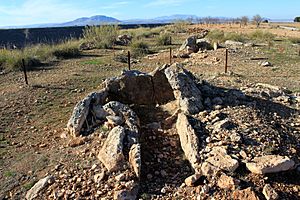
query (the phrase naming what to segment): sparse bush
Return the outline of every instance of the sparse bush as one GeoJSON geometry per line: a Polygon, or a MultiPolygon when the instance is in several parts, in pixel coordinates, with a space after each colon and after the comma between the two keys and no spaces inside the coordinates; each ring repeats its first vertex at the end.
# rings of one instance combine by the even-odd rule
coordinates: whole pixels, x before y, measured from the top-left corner
{"type": "Polygon", "coordinates": [[[174,22],[174,29],[176,33],[185,33],[187,30],[189,23],[188,21],[184,20],[177,20],[175,21],[174,22]]]}
{"type": "Polygon", "coordinates": [[[160,45],[171,45],[172,41],[171,42],[172,38],[171,40],[171,35],[167,33],[163,33],[165,34],[161,34],[157,39],[157,44],[160,45]]]}
{"type": "Polygon", "coordinates": [[[112,48],[113,44],[114,44],[119,33],[119,27],[116,25],[102,25],[100,26],[87,26],[84,30],[84,34],[83,32],[84,39],[88,42],[94,43],[95,44],[97,48],[103,48],[107,49],[108,48],[112,48]]]}
{"type": "Polygon", "coordinates": [[[52,51],[53,56],[54,56],[59,59],[64,59],[78,57],[80,54],[79,46],[79,42],[73,41],[68,41],[61,44],[53,46],[53,53],[52,51]]]}
{"type": "Polygon", "coordinates": [[[275,35],[269,32],[266,32],[258,30],[258,31],[253,32],[249,34],[250,39],[255,40],[253,41],[266,42],[270,42],[274,40],[275,36],[275,35]]]}
{"type": "Polygon", "coordinates": [[[149,54],[150,52],[148,44],[142,41],[135,41],[131,44],[131,48],[132,54],[134,57],[142,56],[146,54],[149,54]]]}
{"type": "Polygon", "coordinates": [[[225,33],[225,40],[231,40],[241,42],[245,42],[247,39],[247,37],[243,34],[231,32],[227,33],[225,33]]]}
{"type": "Polygon", "coordinates": [[[225,35],[223,31],[215,29],[216,30],[211,30],[206,37],[213,42],[223,42],[227,39],[225,39],[225,35]]]}

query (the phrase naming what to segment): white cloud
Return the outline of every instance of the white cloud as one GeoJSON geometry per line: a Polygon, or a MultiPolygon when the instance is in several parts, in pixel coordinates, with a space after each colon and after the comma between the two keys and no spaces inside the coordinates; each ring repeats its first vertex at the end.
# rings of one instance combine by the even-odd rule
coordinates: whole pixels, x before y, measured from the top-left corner
{"type": "Polygon", "coordinates": [[[153,1],[145,5],[147,7],[165,6],[179,6],[185,1],[183,0],[157,0],[153,1]]]}
{"type": "Polygon", "coordinates": [[[121,2],[116,2],[108,5],[102,6],[101,9],[114,9],[119,8],[123,6],[128,5],[131,3],[127,1],[119,1],[121,2]]]}

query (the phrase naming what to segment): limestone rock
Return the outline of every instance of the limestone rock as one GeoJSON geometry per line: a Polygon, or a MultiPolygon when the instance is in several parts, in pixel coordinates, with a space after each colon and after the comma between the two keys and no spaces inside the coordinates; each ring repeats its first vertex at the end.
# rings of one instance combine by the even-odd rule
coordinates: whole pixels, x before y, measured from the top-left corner
{"type": "Polygon", "coordinates": [[[272,65],[270,62],[266,61],[265,61],[261,63],[261,66],[266,67],[271,67],[272,65]]]}
{"type": "Polygon", "coordinates": [[[133,144],[130,149],[129,154],[129,162],[133,169],[137,177],[140,178],[141,172],[141,148],[140,144],[133,144]]]}
{"type": "Polygon", "coordinates": [[[211,164],[207,162],[203,162],[205,163],[202,163],[200,170],[202,174],[208,177],[212,177],[217,175],[220,170],[220,169],[211,164]]]}
{"type": "Polygon", "coordinates": [[[201,92],[197,87],[195,83],[186,70],[183,69],[182,65],[176,63],[171,66],[167,68],[166,67],[165,73],[168,80],[173,90],[175,98],[178,101],[180,108],[185,114],[192,115],[197,113],[203,109],[201,92]]]}
{"type": "Polygon", "coordinates": [[[206,160],[206,162],[208,162],[218,168],[229,172],[233,172],[238,168],[239,164],[239,162],[228,155],[226,149],[222,147],[214,147],[210,153],[209,157],[206,160]]]}
{"type": "Polygon", "coordinates": [[[232,195],[233,200],[259,200],[259,199],[255,193],[256,192],[252,191],[251,187],[248,188],[243,190],[235,190],[232,195]]]}
{"type": "Polygon", "coordinates": [[[230,40],[226,40],[228,41],[225,41],[225,45],[228,46],[243,46],[243,43],[241,42],[234,41],[230,40]]]}
{"type": "Polygon", "coordinates": [[[295,162],[287,157],[288,156],[270,155],[266,155],[268,156],[263,156],[254,158],[252,161],[253,162],[246,163],[246,167],[253,173],[258,174],[275,173],[283,171],[286,171],[292,168],[295,164],[295,162]]]}
{"type": "Polygon", "coordinates": [[[239,181],[238,180],[224,174],[222,174],[220,178],[219,178],[217,183],[218,187],[221,187],[219,188],[224,189],[235,190],[239,183],[239,181]]]}
{"type": "Polygon", "coordinates": [[[117,126],[110,131],[108,137],[105,142],[98,155],[98,159],[102,162],[109,172],[115,171],[123,167],[124,158],[123,151],[123,140],[125,136],[125,130],[122,126],[117,126]]]}
{"type": "Polygon", "coordinates": [[[103,104],[105,101],[108,95],[108,93],[106,89],[104,89],[99,92],[95,92],[90,94],[77,104],[74,109],[71,117],[68,122],[67,127],[68,131],[75,137],[79,136],[82,130],[83,125],[86,121],[86,119],[90,111],[91,104],[94,105],[103,104]]]}
{"type": "Polygon", "coordinates": [[[264,195],[267,200],[275,200],[279,199],[279,196],[277,192],[272,188],[270,184],[266,184],[263,189],[263,193],[264,195]]]}
{"type": "Polygon", "coordinates": [[[123,189],[124,190],[115,191],[114,194],[114,200],[133,200],[137,199],[138,192],[138,188],[139,189],[137,184],[135,184],[129,188],[123,189]]]}
{"type": "Polygon", "coordinates": [[[197,45],[197,37],[195,36],[191,36],[187,38],[181,46],[180,49],[180,51],[187,49],[188,51],[188,53],[194,53],[198,52],[199,48],[197,45]]]}
{"type": "Polygon", "coordinates": [[[164,71],[168,66],[169,65],[165,65],[161,67],[159,67],[149,74],[153,75],[152,76],[153,85],[155,98],[155,102],[159,104],[168,102],[174,100],[176,100],[175,99],[172,88],[171,89],[170,83],[169,83],[164,71]]]}
{"type": "Polygon", "coordinates": [[[27,200],[31,200],[36,198],[37,196],[38,198],[38,193],[48,185],[51,180],[53,180],[53,177],[52,176],[48,176],[40,180],[27,192],[25,197],[27,200]]]}
{"type": "Polygon", "coordinates": [[[179,114],[178,115],[178,120],[177,118],[176,128],[179,135],[180,139],[181,146],[185,154],[185,155],[193,167],[195,167],[198,162],[199,142],[199,140],[191,124],[189,123],[188,118],[185,114],[181,113],[179,114]]]}
{"type": "Polygon", "coordinates": [[[186,185],[191,187],[194,186],[194,185],[199,179],[202,175],[198,173],[197,173],[195,174],[194,174],[185,179],[185,183],[186,185]]]}

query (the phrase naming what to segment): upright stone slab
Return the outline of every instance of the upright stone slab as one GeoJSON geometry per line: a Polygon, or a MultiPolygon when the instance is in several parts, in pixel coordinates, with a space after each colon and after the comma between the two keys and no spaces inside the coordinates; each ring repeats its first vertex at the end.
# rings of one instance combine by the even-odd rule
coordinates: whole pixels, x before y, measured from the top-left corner
{"type": "Polygon", "coordinates": [[[185,155],[191,164],[194,169],[196,168],[198,162],[199,144],[199,140],[191,124],[190,124],[186,115],[182,113],[180,113],[177,120],[176,127],[178,134],[179,134],[181,146],[185,154],[185,155]]]}
{"type": "Polygon", "coordinates": [[[180,108],[184,113],[188,115],[192,115],[200,112],[204,108],[202,104],[202,97],[201,92],[197,87],[195,83],[192,79],[186,72],[183,68],[183,66],[177,63],[176,63],[171,66],[165,69],[165,73],[168,80],[173,90],[175,98],[178,102],[180,108]]]}
{"type": "Polygon", "coordinates": [[[110,131],[108,137],[105,142],[98,155],[98,159],[102,162],[109,172],[118,171],[116,170],[122,169],[124,163],[123,146],[123,142],[125,135],[125,130],[122,126],[117,126],[110,131]]]}

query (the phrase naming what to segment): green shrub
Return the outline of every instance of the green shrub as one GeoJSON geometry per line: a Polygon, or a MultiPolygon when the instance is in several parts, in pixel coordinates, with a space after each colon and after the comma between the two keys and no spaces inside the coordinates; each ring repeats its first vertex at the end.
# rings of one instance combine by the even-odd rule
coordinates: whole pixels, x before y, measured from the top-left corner
{"type": "MultiPolygon", "coordinates": [[[[289,41],[294,44],[300,44],[300,38],[292,37],[293,38],[289,38],[289,41]]],[[[0,60],[0,62],[1,62],[1,61],[0,60]]]]}
{"type": "Polygon", "coordinates": [[[256,31],[249,34],[250,39],[255,40],[253,41],[266,42],[270,42],[274,40],[275,36],[275,35],[269,32],[266,32],[259,30],[256,31]]]}
{"type": "Polygon", "coordinates": [[[187,30],[189,23],[187,20],[176,20],[173,25],[174,27],[174,31],[177,33],[185,33],[187,30]]]}
{"type": "Polygon", "coordinates": [[[247,39],[247,37],[243,34],[231,32],[227,33],[225,33],[224,38],[225,36],[225,40],[231,40],[241,42],[245,42],[247,39]]]}
{"type": "Polygon", "coordinates": [[[131,45],[131,50],[132,54],[134,57],[141,56],[146,55],[144,54],[149,54],[150,52],[148,44],[142,41],[134,41],[131,45]]]}
{"type": "Polygon", "coordinates": [[[223,31],[219,30],[211,30],[206,37],[213,42],[224,42],[226,40],[225,37],[225,33],[223,31]]]}
{"type": "Polygon", "coordinates": [[[163,33],[165,34],[161,34],[158,38],[157,36],[157,44],[160,45],[171,45],[172,42],[171,35],[167,33],[163,33]]]}
{"type": "Polygon", "coordinates": [[[99,26],[87,26],[84,30],[84,34],[83,32],[84,39],[88,42],[94,43],[95,44],[97,48],[105,49],[110,48],[112,48],[113,44],[114,44],[119,33],[119,29],[118,25],[103,25],[99,26]]]}

